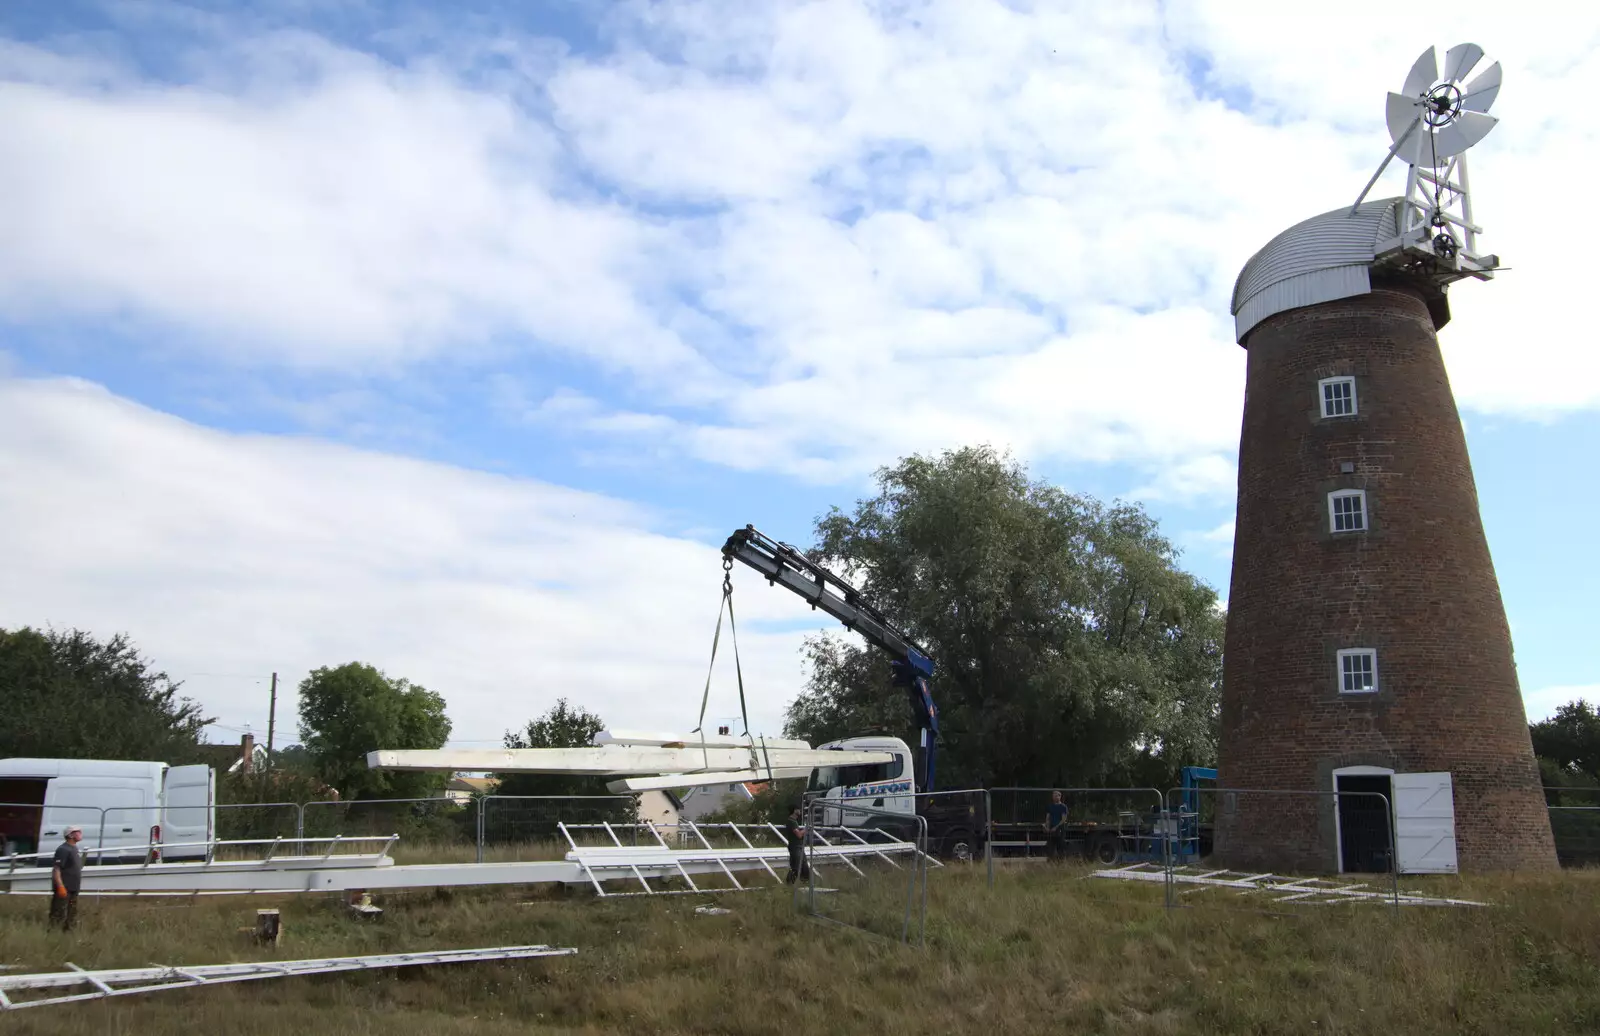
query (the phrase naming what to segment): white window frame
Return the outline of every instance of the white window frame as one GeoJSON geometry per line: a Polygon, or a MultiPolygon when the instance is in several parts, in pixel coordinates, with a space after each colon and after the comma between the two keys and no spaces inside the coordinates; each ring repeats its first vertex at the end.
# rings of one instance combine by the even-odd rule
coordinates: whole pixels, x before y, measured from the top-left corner
{"type": "Polygon", "coordinates": [[[1329,492],[1328,499],[1329,531],[1335,535],[1341,535],[1367,532],[1370,527],[1370,517],[1365,490],[1357,489],[1340,489],[1329,492]],[[1358,528],[1348,529],[1339,529],[1337,523],[1336,499],[1356,497],[1360,503],[1361,524],[1358,528]]]}
{"type": "Polygon", "coordinates": [[[1359,410],[1356,392],[1355,380],[1353,376],[1339,376],[1319,380],[1317,389],[1319,404],[1319,411],[1323,419],[1335,419],[1355,416],[1359,410]],[[1329,412],[1327,390],[1327,386],[1336,383],[1348,383],[1350,390],[1350,412],[1346,414],[1334,414],[1329,412]]]}
{"type": "Polygon", "coordinates": [[[1349,648],[1336,651],[1336,675],[1340,695],[1362,695],[1377,694],[1381,686],[1376,648],[1349,648]],[[1371,662],[1373,683],[1371,689],[1350,690],[1345,687],[1345,659],[1357,656],[1370,656],[1371,662]]]}

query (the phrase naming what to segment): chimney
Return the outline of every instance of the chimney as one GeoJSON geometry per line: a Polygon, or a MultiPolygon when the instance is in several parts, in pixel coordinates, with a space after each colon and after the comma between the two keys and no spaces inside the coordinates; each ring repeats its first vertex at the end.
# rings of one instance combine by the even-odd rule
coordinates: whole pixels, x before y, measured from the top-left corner
{"type": "Polygon", "coordinates": [[[241,770],[247,774],[253,771],[254,736],[250,733],[244,733],[241,739],[241,770]]]}

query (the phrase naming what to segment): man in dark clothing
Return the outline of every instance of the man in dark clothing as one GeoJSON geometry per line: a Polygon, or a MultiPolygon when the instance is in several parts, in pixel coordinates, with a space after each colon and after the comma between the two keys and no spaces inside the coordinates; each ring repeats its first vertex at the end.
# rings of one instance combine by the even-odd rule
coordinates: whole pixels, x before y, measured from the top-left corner
{"type": "Polygon", "coordinates": [[[1052,801],[1047,810],[1045,829],[1048,841],[1050,858],[1059,860],[1065,853],[1066,826],[1068,811],[1061,791],[1053,791],[1052,801]]]}
{"type": "Polygon", "coordinates": [[[801,822],[801,809],[797,806],[791,810],[784,832],[788,848],[789,866],[786,882],[793,884],[799,879],[809,879],[809,868],[804,856],[804,828],[801,822]]]}
{"type": "Polygon", "coordinates": [[[64,931],[71,930],[75,924],[76,901],[81,888],[82,858],[76,846],[82,837],[82,829],[74,825],[67,828],[64,842],[55,850],[52,867],[52,879],[53,887],[49,918],[49,924],[53,927],[59,925],[64,931]]]}

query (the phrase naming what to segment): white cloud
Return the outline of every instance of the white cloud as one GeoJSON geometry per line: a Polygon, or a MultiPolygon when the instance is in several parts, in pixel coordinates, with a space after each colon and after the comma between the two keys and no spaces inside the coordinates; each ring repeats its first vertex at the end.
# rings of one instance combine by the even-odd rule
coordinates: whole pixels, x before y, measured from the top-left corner
{"type": "Polygon", "coordinates": [[[1524,692],[1523,699],[1528,722],[1535,723],[1552,717],[1559,707],[1581,698],[1591,705],[1600,705],[1600,684],[1555,686],[1524,692]]]}
{"type": "Polygon", "coordinates": [[[1133,492],[1132,497],[1148,501],[1176,500],[1185,501],[1198,499],[1219,500],[1233,499],[1237,484],[1237,467],[1233,457],[1216,454],[1203,454],[1164,469],[1154,482],[1133,492]]]}
{"type": "Polygon", "coordinates": [[[1232,558],[1235,533],[1235,520],[1229,519],[1208,530],[1193,530],[1178,534],[1180,543],[1196,546],[1209,555],[1224,559],[1232,558]]]}
{"type": "MultiPolygon", "coordinates": [[[[653,528],[653,516],[626,502],[532,481],[493,476],[300,438],[221,434],[139,407],[82,381],[0,380],[0,540],[7,544],[0,626],[82,627],[104,637],[122,630],[173,676],[278,672],[289,689],[312,667],[365,660],[445,694],[458,739],[494,739],[565,695],[615,724],[673,729],[692,727],[703,687],[722,574],[717,549],[653,528]]],[[[754,723],[773,733],[804,678],[799,632],[763,632],[763,624],[804,625],[813,613],[742,568],[735,576],[743,666],[754,723]]],[[[194,676],[188,686],[222,723],[266,731],[266,690],[247,681],[194,676]]],[[[731,660],[723,659],[713,691],[711,716],[737,715],[731,660]]],[[[280,703],[279,730],[293,739],[293,690],[280,703]]]]}
{"type": "MultiPolygon", "coordinates": [[[[251,363],[389,371],[422,359],[483,365],[559,352],[620,379],[582,415],[582,429],[722,463],[824,479],[856,476],[902,453],[983,439],[1032,459],[1126,461],[1152,472],[1151,495],[1226,497],[1244,367],[1225,308],[1238,265],[1282,227],[1353,198],[1387,146],[1380,104],[1439,25],[1431,11],[1371,7],[1357,47],[1346,30],[1360,18],[1233,4],[1018,9],[987,0],[939,0],[891,15],[848,0],[797,6],[724,2],[614,5],[605,20],[612,53],[587,58],[518,39],[487,41],[519,71],[486,82],[452,63],[458,44],[399,68],[298,33],[248,37],[203,61],[188,88],[146,82],[102,59],[14,44],[0,52],[0,219],[0,308],[38,320],[83,307],[159,320],[186,333],[187,346],[251,363]],[[1211,83],[1196,92],[1194,60],[1210,65],[1211,83]]],[[[1564,321],[1570,227],[1545,212],[1570,175],[1596,158],[1594,127],[1550,115],[1597,71],[1595,13],[1567,12],[1559,35],[1499,4],[1461,12],[1451,32],[1493,43],[1507,66],[1501,126],[1473,155],[1478,212],[1513,272],[1459,289],[1445,343],[1452,380],[1464,407],[1534,416],[1600,404],[1600,359],[1564,321]]]]}

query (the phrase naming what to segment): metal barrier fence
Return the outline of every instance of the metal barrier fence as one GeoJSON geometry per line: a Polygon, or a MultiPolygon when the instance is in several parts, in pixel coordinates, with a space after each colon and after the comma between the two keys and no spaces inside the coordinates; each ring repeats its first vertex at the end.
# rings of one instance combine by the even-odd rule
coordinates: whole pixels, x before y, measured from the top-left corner
{"type": "Polygon", "coordinates": [[[812,918],[908,944],[926,946],[927,873],[930,863],[927,819],[918,813],[852,805],[845,811],[838,803],[814,797],[802,809],[803,834],[801,846],[791,846],[791,872],[786,879],[796,883],[796,900],[812,918]],[[847,844],[872,845],[875,851],[849,857],[828,858],[817,854],[822,847],[847,844]],[[826,866],[825,885],[818,885],[819,871],[826,866]],[[791,873],[796,862],[800,864],[798,875],[791,873]]]}
{"type": "Polygon", "coordinates": [[[423,845],[432,848],[458,846],[465,849],[477,843],[477,808],[448,798],[427,798],[307,802],[301,808],[304,837],[325,837],[335,835],[400,835],[403,845],[423,845]]]}
{"type": "MultiPolygon", "coordinates": [[[[477,860],[484,863],[486,849],[495,849],[497,857],[512,860],[561,858],[567,848],[558,825],[593,824],[633,825],[639,822],[636,800],[630,795],[607,796],[484,796],[477,801],[477,860]]],[[[657,823],[664,834],[676,836],[678,832],[670,826],[657,823]]],[[[629,838],[637,837],[637,827],[628,826],[629,838]]]]}
{"type": "Polygon", "coordinates": [[[1161,861],[1158,868],[1142,862],[1100,872],[1139,881],[1162,881],[1168,910],[1203,903],[1281,912],[1312,910],[1338,902],[1382,901],[1398,912],[1403,898],[1399,882],[1399,855],[1390,797],[1376,790],[1298,791],[1207,787],[1169,789],[1165,812],[1152,819],[1149,837],[1161,861]]]}
{"type": "Polygon", "coordinates": [[[1550,806],[1548,811],[1559,864],[1565,868],[1600,865],[1600,805],[1587,806],[1550,806]]]}
{"type": "MultiPolygon", "coordinates": [[[[975,861],[980,850],[992,888],[996,860],[1084,856],[1104,866],[1218,866],[1214,854],[1251,867],[1249,853],[1231,854],[1215,840],[1233,830],[1237,839],[1256,821],[1236,815],[1240,795],[1250,804],[1274,795],[1316,800],[1316,804],[1253,806],[1259,814],[1275,810],[1298,825],[1293,831],[1267,830],[1251,840],[1266,846],[1295,844],[1304,850],[1273,865],[1275,869],[1311,872],[1368,872],[1372,860],[1353,867],[1340,858],[1339,832],[1349,825],[1375,825],[1379,810],[1350,812],[1363,793],[1221,789],[1085,788],[1010,787],[899,795],[878,805],[858,799],[831,808],[857,816],[924,814],[925,851],[948,862],[975,861]],[[1052,840],[1044,828],[1053,792],[1059,791],[1068,809],[1064,835],[1052,840]],[[1231,801],[1233,812],[1217,810],[1231,801]]],[[[686,838],[668,821],[640,817],[635,796],[481,796],[460,804],[443,798],[295,803],[232,803],[216,805],[212,837],[220,841],[398,834],[401,847],[475,860],[560,858],[565,848],[557,832],[557,824],[634,823],[650,819],[669,840],[686,838]]],[[[83,849],[139,851],[149,843],[153,824],[163,823],[162,842],[193,842],[205,807],[130,807],[29,802],[0,804],[0,857],[51,852],[69,822],[84,828],[83,849]]],[[[1557,788],[1561,803],[1546,807],[1560,862],[1567,867],[1600,864],[1600,789],[1557,788]],[[1594,804],[1568,804],[1586,795],[1594,804]]],[[[1393,810],[1384,810],[1382,831],[1371,834],[1393,854],[1393,810]]],[[[91,864],[116,857],[114,852],[88,853],[91,864]]]]}
{"type": "Polygon", "coordinates": [[[1161,862],[1160,845],[1150,837],[1150,828],[1166,807],[1163,792],[1153,787],[1108,788],[1040,787],[1007,787],[989,789],[992,804],[989,843],[992,856],[1000,858],[1044,859],[1081,856],[1107,865],[1138,860],[1161,862]],[[1050,807],[1056,793],[1061,794],[1067,817],[1055,832],[1047,829],[1050,807]]]}

